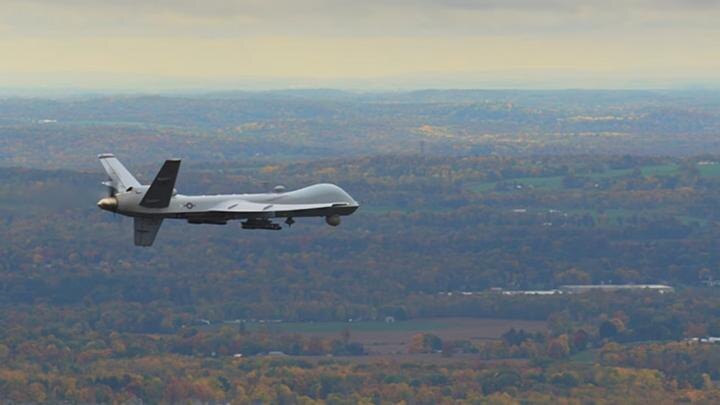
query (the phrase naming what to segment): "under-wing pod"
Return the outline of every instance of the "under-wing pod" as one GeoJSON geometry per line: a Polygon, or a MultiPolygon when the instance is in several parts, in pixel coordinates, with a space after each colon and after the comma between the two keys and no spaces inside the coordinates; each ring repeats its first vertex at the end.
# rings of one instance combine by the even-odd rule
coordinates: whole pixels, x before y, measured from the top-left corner
{"type": "Polygon", "coordinates": [[[339,215],[335,214],[335,215],[326,216],[325,219],[326,223],[331,226],[336,226],[340,225],[341,221],[341,219],[339,215]]]}
{"type": "Polygon", "coordinates": [[[272,222],[266,219],[249,219],[244,222],[240,223],[243,229],[255,229],[276,230],[280,230],[282,229],[280,225],[272,222]]]}

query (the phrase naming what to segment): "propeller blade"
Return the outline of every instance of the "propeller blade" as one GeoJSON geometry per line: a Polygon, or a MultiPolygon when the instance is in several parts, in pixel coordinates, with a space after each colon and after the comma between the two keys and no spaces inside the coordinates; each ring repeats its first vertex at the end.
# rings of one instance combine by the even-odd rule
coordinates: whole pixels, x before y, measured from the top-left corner
{"type": "Polygon", "coordinates": [[[108,195],[109,197],[113,197],[116,195],[117,191],[114,186],[112,182],[113,181],[106,181],[101,183],[107,187],[108,195]]]}

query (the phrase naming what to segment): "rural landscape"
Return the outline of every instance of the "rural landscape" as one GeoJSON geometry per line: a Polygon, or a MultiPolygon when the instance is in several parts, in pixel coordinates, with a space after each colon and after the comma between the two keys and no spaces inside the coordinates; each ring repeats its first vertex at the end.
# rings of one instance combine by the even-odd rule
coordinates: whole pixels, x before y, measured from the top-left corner
{"type": "Polygon", "coordinates": [[[402,92],[348,92],[329,89],[148,95],[78,95],[52,98],[4,97],[0,102],[0,398],[11,403],[430,403],[715,403],[720,402],[720,151],[720,93],[711,91],[599,91],[437,90],[402,92]],[[132,220],[100,211],[95,202],[106,195],[98,153],[113,152],[144,183],[150,182],[165,158],[182,158],[177,192],[191,194],[267,192],[278,184],[293,189],[320,182],[339,184],[360,202],[360,209],[335,228],[318,218],[303,218],[279,231],[244,231],[237,222],[220,227],[167,220],[151,248],[132,246],[132,220]],[[577,285],[597,287],[578,293],[577,285]],[[641,286],[664,286],[662,292],[641,286]]]}

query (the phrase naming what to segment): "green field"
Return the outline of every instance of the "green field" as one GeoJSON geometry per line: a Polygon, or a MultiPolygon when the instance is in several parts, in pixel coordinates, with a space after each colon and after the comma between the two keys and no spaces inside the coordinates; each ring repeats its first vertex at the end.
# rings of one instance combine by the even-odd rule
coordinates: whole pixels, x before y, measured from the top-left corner
{"type": "Polygon", "coordinates": [[[356,332],[394,332],[401,331],[406,332],[410,331],[423,332],[446,329],[454,327],[453,321],[433,320],[410,320],[408,321],[399,321],[392,323],[388,323],[380,321],[352,322],[298,322],[264,323],[252,322],[246,323],[247,329],[255,331],[268,329],[274,331],[290,333],[317,333],[340,334],[346,327],[356,332]]]}
{"type": "Polygon", "coordinates": [[[697,168],[701,176],[706,177],[715,177],[720,176],[720,164],[706,164],[702,165],[698,164],[697,168]]]}
{"type": "Polygon", "coordinates": [[[577,353],[572,356],[568,359],[570,362],[582,364],[593,364],[597,362],[597,358],[599,351],[598,349],[592,349],[588,350],[585,350],[577,353]]]}
{"type": "MultiPolygon", "coordinates": [[[[618,208],[616,209],[607,209],[602,211],[602,213],[596,210],[578,209],[572,209],[563,211],[569,214],[576,215],[590,214],[596,221],[600,218],[603,217],[607,219],[607,224],[614,225],[618,224],[620,218],[625,219],[634,216],[645,218],[655,215],[662,215],[665,213],[660,209],[634,209],[618,208]]],[[[708,222],[706,218],[699,217],[688,214],[682,214],[680,215],[673,215],[674,218],[686,225],[696,224],[700,226],[705,226],[708,222]]]]}
{"type": "MultiPolygon", "coordinates": [[[[546,189],[550,190],[555,189],[561,189],[562,187],[563,176],[550,176],[548,177],[528,177],[514,178],[506,180],[503,182],[516,184],[525,187],[531,187],[537,189],[546,189]]],[[[481,182],[477,183],[470,183],[468,187],[471,191],[479,193],[495,190],[496,187],[499,182],[481,182]]],[[[519,191],[522,189],[513,188],[512,184],[508,188],[508,192],[513,191],[519,191]]]]}
{"type": "Polygon", "coordinates": [[[403,207],[386,204],[366,204],[368,205],[363,205],[361,209],[363,213],[370,214],[384,214],[390,212],[397,211],[408,212],[407,208],[403,207]]]}
{"type": "Polygon", "coordinates": [[[679,166],[675,164],[665,164],[663,165],[656,165],[646,166],[641,169],[643,176],[668,176],[677,175],[679,168],[679,166]]]}
{"type": "Polygon", "coordinates": [[[439,206],[426,206],[421,208],[413,207],[408,207],[404,205],[376,204],[369,203],[365,204],[361,204],[360,212],[363,214],[373,214],[377,215],[382,214],[386,214],[390,212],[395,212],[404,214],[419,213],[441,213],[447,211],[447,207],[439,206]]]}
{"type": "Polygon", "coordinates": [[[595,220],[602,216],[606,217],[611,223],[622,217],[623,218],[635,215],[641,216],[646,215],[653,213],[653,210],[635,210],[620,208],[616,209],[606,209],[601,212],[597,210],[578,209],[566,210],[567,213],[572,214],[579,215],[588,214],[592,215],[595,220]]]}
{"type": "MultiPolygon", "coordinates": [[[[437,318],[417,319],[387,323],[383,321],[337,322],[249,322],[245,324],[246,329],[257,332],[265,331],[271,334],[298,334],[311,336],[338,337],[347,329],[353,341],[363,344],[369,355],[408,355],[409,344],[417,333],[431,333],[445,340],[463,340],[475,342],[498,339],[506,332],[512,328],[525,330],[529,332],[543,332],[547,330],[547,325],[545,321],[506,319],[468,318],[456,317],[458,318],[437,318]]],[[[208,327],[212,329],[219,327],[219,323],[208,327]]]]}
{"type": "MultiPolygon", "coordinates": [[[[563,180],[564,176],[548,176],[544,177],[526,177],[510,178],[502,181],[513,186],[508,188],[508,192],[517,191],[521,191],[527,187],[543,190],[558,190],[563,188],[563,180]],[[514,185],[519,185],[524,186],[521,188],[515,188],[514,185]]],[[[642,175],[647,177],[654,176],[671,176],[678,173],[679,167],[677,164],[664,164],[662,165],[652,165],[644,166],[640,168],[642,175]]],[[[609,169],[602,172],[595,172],[587,174],[579,174],[578,177],[586,178],[596,180],[618,178],[631,175],[635,169],[609,169]]],[[[490,182],[476,182],[468,184],[468,189],[474,192],[481,193],[495,190],[499,182],[494,181],[490,182]]],[[[711,175],[720,175],[720,166],[716,165],[710,166],[701,166],[717,173],[711,175]]]]}

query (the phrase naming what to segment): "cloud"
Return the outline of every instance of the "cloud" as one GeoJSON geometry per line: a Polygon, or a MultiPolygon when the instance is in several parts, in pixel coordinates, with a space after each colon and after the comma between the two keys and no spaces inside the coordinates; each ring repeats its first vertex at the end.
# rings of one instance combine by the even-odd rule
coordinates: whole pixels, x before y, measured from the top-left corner
{"type": "Polygon", "coordinates": [[[261,35],[329,35],[352,36],[393,35],[497,35],[530,34],[549,35],[569,32],[626,31],[651,29],[661,23],[667,24],[666,28],[707,29],[718,26],[717,19],[720,15],[720,0],[420,0],[300,0],[206,0],[201,2],[186,0],[158,0],[150,1],[132,0],[99,2],[90,0],[4,0],[5,5],[0,12],[0,24],[10,25],[18,35],[113,35],[228,36],[261,35]]]}
{"type": "Polygon", "coordinates": [[[99,77],[155,77],[198,80],[246,77],[269,79],[301,77],[319,84],[328,80],[334,83],[350,78],[370,80],[381,77],[480,77],[486,82],[506,77],[505,70],[520,76],[534,74],[562,77],[572,72],[578,77],[621,76],[688,77],[693,75],[720,76],[720,0],[307,0],[204,0],[127,0],[119,1],[75,0],[4,0],[0,13],[0,73],[26,77],[77,77],[78,72],[99,77]]]}

